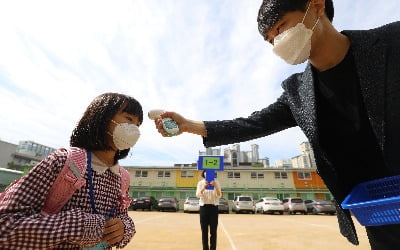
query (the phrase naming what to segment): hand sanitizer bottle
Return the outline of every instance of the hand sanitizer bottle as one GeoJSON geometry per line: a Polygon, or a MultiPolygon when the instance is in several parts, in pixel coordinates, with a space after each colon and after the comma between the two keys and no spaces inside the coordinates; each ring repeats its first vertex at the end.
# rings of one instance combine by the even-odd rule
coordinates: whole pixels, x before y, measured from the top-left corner
{"type": "MultiPolygon", "coordinates": [[[[179,132],[179,127],[177,123],[172,119],[167,117],[168,118],[162,118],[163,128],[165,132],[168,136],[174,136],[178,134],[179,132]]],[[[159,109],[153,109],[155,110],[150,110],[148,113],[148,117],[153,120],[154,120],[159,117],[160,117],[160,115],[166,111],[159,109]]]]}

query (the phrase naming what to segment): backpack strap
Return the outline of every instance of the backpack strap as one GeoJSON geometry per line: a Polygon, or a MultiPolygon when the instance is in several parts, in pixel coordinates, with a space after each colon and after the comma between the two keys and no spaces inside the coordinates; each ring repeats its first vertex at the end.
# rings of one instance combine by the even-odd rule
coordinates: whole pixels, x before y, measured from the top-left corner
{"type": "Polygon", "coordinates": [[[87,155],[86,150],[80,148],[74,147],[69,148],[71,149],[60,149],[67,151],[67,158],[63,167],[49,191],[46,200],[42,209],[40,213],[44,216],[55,214],[59,212],[62,208],[71,198],[76,191],[86,184],[85,175],[86,170],[87,166],[87,155]]]}
{"type": "Polygon", "coordinates": [[[124,168],[120,166],[119,168],[120,172],[121,180],[121,187],[120,202],[120,206],[123,210],[124,209],[128,208],[132,200],[129,197],[128,193],[130,185],[130,175],[128,171],[124,168]]]}

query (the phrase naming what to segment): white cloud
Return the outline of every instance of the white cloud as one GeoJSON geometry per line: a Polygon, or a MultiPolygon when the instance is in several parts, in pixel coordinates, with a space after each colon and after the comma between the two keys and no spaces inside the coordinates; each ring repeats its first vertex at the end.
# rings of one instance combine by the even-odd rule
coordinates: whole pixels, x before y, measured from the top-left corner
{"type": "MultiPolygon", "coordinates": [[[[189,118],[201,120],[228,119],[245,116],[274,102],[281,92],[280,83],[291,74],[302,70],[304,66],[290,67],[274,55],[258,33],[256,19],[261,0],[189,1],[180,0],[112,1],[15,1],[0,2],[0,31],[2,35],[0,50],[0,139],[15,143],[21,140],[31,140],[54,147],[67,147],[72,129],[91,100],[99,94],[110,91],[126,93],[135,97],[142,103],[145,112],[154,108],[162,108],[179,112],[189,118]]],[[[171,165],[175,163],[189,163],[195,161],[199,150],[204,150],[200,136],[187,134],[171,138],[163,138],[156,132],[152,121],[146,119],[142,127],[142,137],[123,164],[136,165],[171,165]]],[[[335,1],[336,7],[334,23],[340,29],[359,29],[372,28],[399,19],[400,7],[395,0],[380,3],[370,0],[335,1]]],[[[292,157],[300,153],[299,144],[307,139],[297,127],[271,136],[243,143],[241,149],[250,151],[250,144],[256,143],[260,145],[260,156],[269,157],[272,164],[277,159],[292,157]]]]}

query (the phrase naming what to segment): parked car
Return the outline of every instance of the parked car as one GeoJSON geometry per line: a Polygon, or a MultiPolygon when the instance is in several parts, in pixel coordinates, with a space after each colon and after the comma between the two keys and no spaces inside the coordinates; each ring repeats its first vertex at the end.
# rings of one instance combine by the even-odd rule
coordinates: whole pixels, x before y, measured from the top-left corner
{"type": "Polygon", "coordinates": [[[158,204],[158,210],[160,211],[171,210],[177,212],[179,209],[179,201],[174,197],[163,197],[159,199],[158,204]]]}
{"type": "Polygon", "coordinates": [[[197,197],[187,197],[184,203],[184,213],[191,212],[199,212],[200,208],[199,202],[199,198],[197,197]]]}
{"type": "Polygon", "coordinates": [[[307,200],[306,199],[305,204],[307,208],[307,212],[314,214],[322,213],[334,215],[336,213],[336,209],[334,204],[330,201],[318,199],[314,199],[316,200],[307,200]]]}
{"type": "Polygon", "coordinates": [[[133,210],[133,204],[136,202],[137,198],[135,197],[131,197],[131,202],[128,208],[128,210],[133,210]]]}
{"type": "Polygon", "coordinates": [[[255,212],[255,206],[253,200],[251,196],[236,196],[233,202],[232,211],[237,213],[246,212],[250,212],[254,214],[255,212]]]}
{"type": "Polygon", "coordinates": [[[229,204],[227,200],[223,198],[220,198],[219,201],[218,209],[219,213],[225,213],[229,214],[229,204]]]}
{"type": "Polygon", "coordinates": [[[150,211],[153,209],[157,209],[157,203],[156,199],[152,196],[141,196],[143,197],[135,198],[133,199],[131,203],[130,208],[135,211],[135,210],[140,209],[144,210],[146,209],[150,211]]]}
{"type": "Polygon", "coordinates": [[[307,214],[307,209],[304,202],[301,198],[287,198],[283,199],[284,210],[288,212],[288,214],[295,214],[298,212],[305,214],[307,214]]]}
{"type": "Polygon", "coordinates": [[[284,210],[284,207],[282,201],[276,198],[272,197],[263,197],[257,202],[255,206],[256,212],[257,213],[259,212],[265,214],[265,213],[269,213],[273,214],[276,212],[280,214],[283,214],[284,210]]]}

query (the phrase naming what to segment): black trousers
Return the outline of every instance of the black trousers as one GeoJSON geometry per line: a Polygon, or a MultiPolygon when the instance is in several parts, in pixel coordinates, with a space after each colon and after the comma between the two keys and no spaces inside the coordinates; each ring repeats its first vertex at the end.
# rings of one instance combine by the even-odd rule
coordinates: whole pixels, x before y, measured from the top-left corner
{"type": "Polygon", "coordinates": [[[400,224],[392,224],[394,225],[374,226],[366,226],[366,229],[369,240],[371,247],[372,250],[389,250],[400,249],[400,224]]]}
{"type": "Polygon", "coordinates": [[[205,206],[200,206],[200,222],[202,233],[202,240],[203,250],[214,250],[216,249],[217,237],[218,215],[218,206],[207,204],[203,205],[205,206]],[[208,239],[208,228],[210,228],[210,246],[209,248],[208,239]]]}

